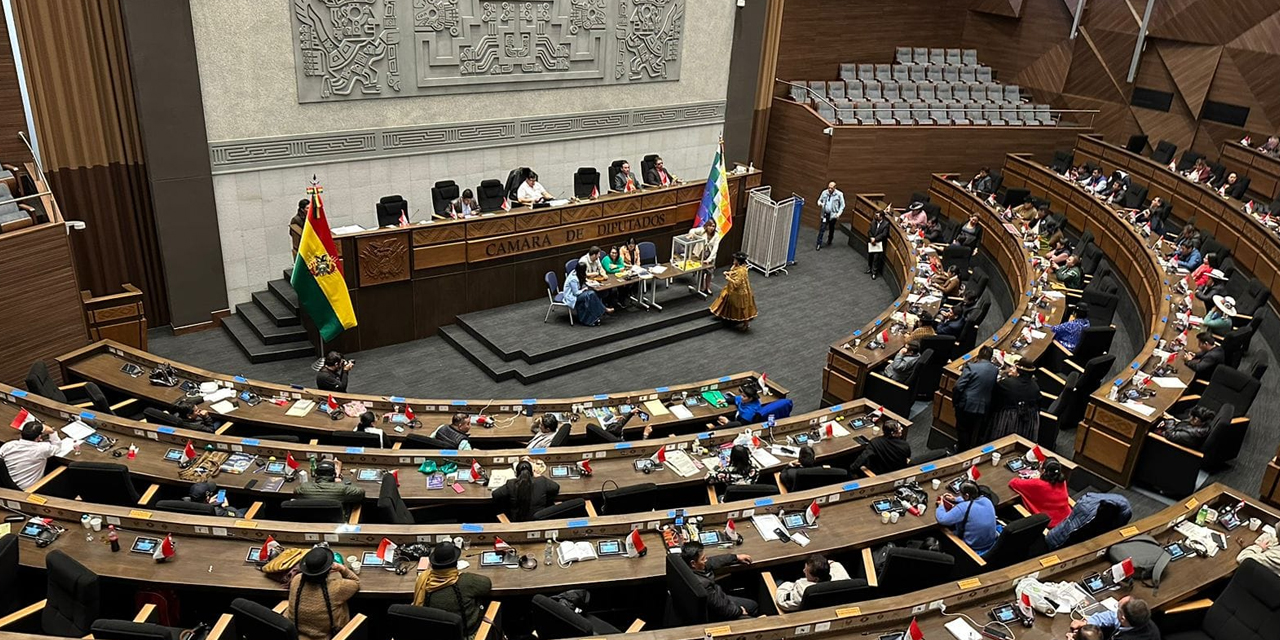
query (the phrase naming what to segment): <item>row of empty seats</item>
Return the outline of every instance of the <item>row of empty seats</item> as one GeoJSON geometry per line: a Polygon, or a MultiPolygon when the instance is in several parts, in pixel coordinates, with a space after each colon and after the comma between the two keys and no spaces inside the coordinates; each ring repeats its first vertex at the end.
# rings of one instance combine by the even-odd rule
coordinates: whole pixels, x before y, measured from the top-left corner
{"type": "Polygon", "coordinates": [[[900,64],[891,65],[885,64],[863,64],[841,63],[839,77],[844,80],[874,81],[885,82],[891,81],[904,82],[908,81],[959,84],[976,84],[994,82],[993,69],[982,65],[957,67],[951,66],[900,64]]]}
{"type": "Polygon", "coordinates": [[[956,66],[961,65],[973,66],[978,63],[976,49],[952,49],[917,47],[897,47],[895,53],[895,61],[901,64],[927,64],[956,66]]]}
{"type": "Polygon", "coordinates": [[[961,84],[955,85],[908,82],[851,81],[837,80],[833,81],[809,81],[806,86],[792,85],[790,91],[791,97],[798,102],[804,102],[811,97],[834,100],[847,99],[857,102],[862,100],[879,101],[906,101],[974,103],[1017,104],[1022,102],[1020,87],[1016,85],[1001,85],[993,83],[973,85],[961,84]]]}
{"type": "Polygon", "coordinates": [[[832,103],[818,102],[816,106],[819,115],[830,122],[849,125],[857,124],[868,125],[874,124],[887,125],[931,124],[942,125],[1026,125],[1051,126],[1055,124],[1048,106],[1044,104],[996,105],[992,104],[946,105],[919,103],[850,103],[845,100],[832,103]]]}

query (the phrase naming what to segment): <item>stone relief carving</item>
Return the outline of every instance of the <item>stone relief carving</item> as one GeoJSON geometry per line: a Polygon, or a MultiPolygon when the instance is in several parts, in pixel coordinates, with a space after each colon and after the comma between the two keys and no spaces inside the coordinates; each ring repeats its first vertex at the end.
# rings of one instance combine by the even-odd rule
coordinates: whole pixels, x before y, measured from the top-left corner
{"type": "Polygon", "coordinates": [[[684,0],[287,0],[292,6],[298,99],[301,103],[378,98],[678,80],[683,39],[684,0]]]}

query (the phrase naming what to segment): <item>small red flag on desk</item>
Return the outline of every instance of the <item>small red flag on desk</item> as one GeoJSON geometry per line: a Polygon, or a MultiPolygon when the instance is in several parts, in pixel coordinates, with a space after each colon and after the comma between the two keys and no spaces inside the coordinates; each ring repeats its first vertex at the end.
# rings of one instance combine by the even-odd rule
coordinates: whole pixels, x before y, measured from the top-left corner
{"type": "Polygon", "coordinates": [[[590,195],[590,199],[594,200],[594,199],[598,198],[599,194],[599,191],[597,186],[593,186],[593,188],[590,195]]]}
{"type": "Polygon", "coordinates": [[[924,640],[924,635],[918,624],[914,616],[907,630],[907,635],[910,640],[924,640]]]}
{"type": "Polygon", "coordinates": [[[586,475],[591,475],[593,472],[591,468],[590,461],[586,459],[579,461],[578,465],[582,473],[586,475]]]}
{"type": "Polygon", "coordinates": [[[470,470],[471,478],[472,482],[477,482],[483,477],[483,471],[481,466],[477,460],[473,459],[470,470]]]}
{"type": "Polygon", "coordinates": [[[1251,200],[1245,204],[1244,209],[1246,213],[1252,215],[1254,208],[1254,202],[1251,200]]]}
{"type": "Polygon", "coordinates": [[[397,487],[399,487],[400,483],[398,475],[398,469],[393,471],[388,475],[391,475],[397,487]]]}
{"type": "Polygon", "coordinates": [[[271,545],[275,542],[274,537],[269,535],[260,549],[257,556],[257,560],[260,562],[266,562],[269,558],[271,545]]]}
{"type": "Polygon", "coordinates": [[[158,562],[163,562],[175,555],[176,551],[172,540],[171,533],[164,538],[159,546],[153,554],[153,558],[158,562]]]}
{"type": "Polygon", "coordinates": [[[632,558],[639,557],[646,555],[647,550],[644,544],[639,529],[633,529],[626,539],[627,556],[632,558]]]}
{"type": "Polygon", "coordinates": [[[395,552],[398,545],[386,538],[382,538],[375,555],[385,564],[389,564],[395,561],[395,552]]]}
{"type": "Polygon", "coordinates": [[[972,481],[976,482],[981,476],[981,474],[976,465],[971,465],[966,472],[966,476],[972,481]]]}
{"type": "Polygon", "coordinates": [[[329,394],[327,398],[326,403],[328,407],[331,411],[335,410],[340,406],[332,394],[329,394]]]}
{"type": "Polygon", "coordinates": [[[1166,360],[1166,365],[1172,365],[1176,363],[1178,354],[1175,350],[1174,352],[1170,352],[1166,360]]]}
{"type": "Polygon", "coordinates": [[[1131,577],[1134,573],[1134,567],[1132,558],[1127,558],[1111,567],[1111,576],[1114,582],[1118,583],[1127,578],[1131,577]]]}
{"type": "Polygon", "coordinates": [[[495,536],[494,543],[494,552],[505,552],[513,549],[511,546],[500,538],[495,536]]]}
{"type": "Polygon", "coordinates": [[[410,421],[415,420],[415,415],[411,409],[407,404],[404,411],[405,418],[410,421]]]}
{"type": "Polygon", "coordinates": [[[834,437],[834,429],[835,421],[828,421],[825,427],[825,437],[834,437]]]}
{"type": "Polygon", "coordinates": [[[666,459],[665,446],[658,449],[655,455],[656,461],[659,463],[665,463],[666,459]]]}
{"type": "Polygon", "coordinates": [[[1031,452],[1037,462],[1043,462],[1048,458],[1038,444],[1033,447],[1031,452]]]}
{"type": "Polygon", "coordinates": [[[194,460],[196,456],[196,452],[192,441],[188,440],[184,448],[180,461],[181,464],[186,464],[194,460]]]}
{"type": "Polygon", "coordinates": [[[504,197],[502,205],[502,210],[506,211],[510,211],[512,207],[509,198],[504,197]]]}
{"type": "Polygon", "coordinates": [[[13,429],[20,430],[26,423],[32,419],[28,410],[23,407],[18,413],[10,425],[13,429]]]}
{"type": "Polygon", "coordinates": [[[287,452],[285,461],[286,465],[290,470],[295,471],[299,468],[299,464],[293,456],[291,452],[287,452]]]}
{"type": "Polygon", "coordinates": [[[402,212],[400,217],[398,223],[400,227],[406,227],[410,226],[410,223],[405,212],[402,212]]]}
{"type": "Polygon", "coordinates": [[[869,414],[871,421],[876,421],[883,417],[884,411],[882,406],[878,406],[869,414]]]}
{"type": "Polygon", "coordinates": [[[724,530],[727,537],[732,541],[736,541],[738,535],[736,530],[736,526],[733,520],[729,518],[726,522],[724,530]]]}
{"type": "Polygon", "coordinates": [[[815,499],[806,509],[805,516],[807,524],[812,525],[816,524],[820,514],[820,507],[815,499]]]}
{"type": "Polygon", "coordinates": [[[886,329],[881,332],[880,337],[880,343],[887,343],[890,337],[890,333],[888,329],[886,329]]]}

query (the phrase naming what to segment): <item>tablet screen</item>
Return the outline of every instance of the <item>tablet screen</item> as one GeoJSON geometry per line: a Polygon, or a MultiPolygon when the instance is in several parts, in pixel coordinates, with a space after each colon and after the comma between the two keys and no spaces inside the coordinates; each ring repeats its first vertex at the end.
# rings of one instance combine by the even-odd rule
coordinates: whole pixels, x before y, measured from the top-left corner
{"type": "Polygon", "coordinates": [[[379,469],[360,469],[358,473],[358,480],[370,482],[379,481],[381,473],[379,469]]]}
{"type": "Polygon", "coordinates": [[[284,462],[278,461],[273,462],[268,462],[265,468],[265,472],[269,474],[286,474],[286,467],[284,462]]]}
{"type": "Polygon", "coordinates": [[[183,451],[179,449],[169,449],[165,454],[164,459],[167,461],[180,461],[182,457],[183,451]]]}
{"type": "Polygon", "coordinates": [[[788,529],[802,528],[808,526],[803,514],[789,514],[784,517],[784,524],[788,529]]]}
{"type": "Polygon", "coordinates": [[[598,553],[601,555],[615,555],[621,553],[621,543],[617,540],[605,540],[598,543],[598,553]]]}
{"type": "Polygon", "coordinates": [[[20,535],[33,538],[38,536],[42,531],[43,529],[40,525],[32,523],[27,523],[20,532],[20,535]]]}
{"type": "Polygon", "coordinates": [[[490,551],[482,552],[481,561],[481,566],[496,566],[504,564],[505,553],[490,551]]]}
{"type": "Polygon", "coordinates": [[[565,478],[569,476],[569,471],[567,467],[563,466],[553,466],[551,469],[551,474],[553,478],[565,478]]]}
{"type": "Polygon", "coordinates": [[[361,562],[363,566],[371,567],[376,566],[380,566],[384,563],[378,556],[376,552],[371,551],[367,551],[362,554],[362,558],[361,562]]]}
{"type": "Polygon", "coordinates": [[[719,544],[720,540],[719,532],[715,531],[704,531],[699,533],[699,540],[703,545],[712,544],[719,544]]]}
{"type": "Polygon", "coordinates": [[[873,502],[873,509],[878,513],[884,512],[892,509],[893,507],[892,501],[888,499],[878,499],[873,502]]]}
{"type": "MultiPolygon", "coordinates": [[[[94,447],[99,447],[106,441],[106,437],[99,433],[96,432],[91,434],[84,439],[84,442],[94,447]]],[[[166,454],[166,459],[168,459],[168,454],[166,454]]],[[[174,452],[178,450],[170,450],[174,452]]]]}

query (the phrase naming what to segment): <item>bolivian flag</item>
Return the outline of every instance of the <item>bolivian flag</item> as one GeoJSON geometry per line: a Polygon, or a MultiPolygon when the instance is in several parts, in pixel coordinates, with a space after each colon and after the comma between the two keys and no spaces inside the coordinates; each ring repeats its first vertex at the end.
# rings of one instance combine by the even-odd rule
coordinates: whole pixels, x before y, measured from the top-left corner
{"type": "Polygon", "coordinates": [[[317,184],[307,189],[311,199],[291,278],[291,284],[297,295],[300,303],[317,327],[322,340],[329,341],[335,338],[345,330],[358,326],[343,275],[341,263],[327,223],[320,194],[322,190],[317,184]]]}
{"type": "Polygon", "coordinates": [[[717,151],[711,167],[697,215],[695,219],[695,228],[705,225],[708,219],[713,219],[716,223],[717,236],[723,237],[730,229],[732,225],[732,214],[730,209],[729,190],[723,156],[723,144],[721,140],[721,146],[717,151]]]}

